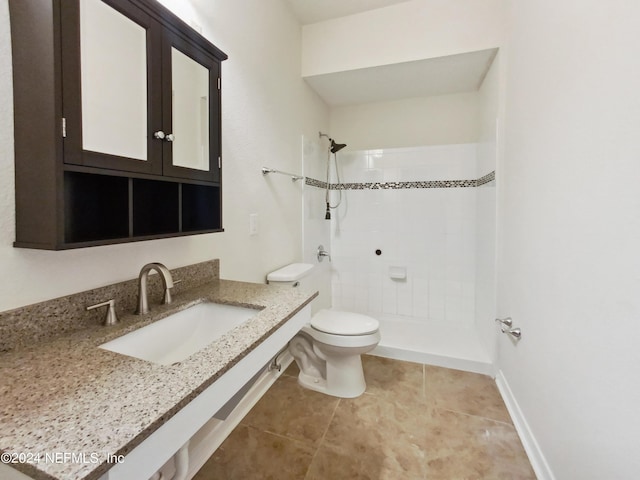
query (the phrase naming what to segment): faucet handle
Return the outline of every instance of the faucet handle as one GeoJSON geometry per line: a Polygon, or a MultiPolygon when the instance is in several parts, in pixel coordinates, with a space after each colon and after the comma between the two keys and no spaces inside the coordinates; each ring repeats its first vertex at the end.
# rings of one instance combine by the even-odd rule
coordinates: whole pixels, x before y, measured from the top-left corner
{"type": "Polygon", "coordinates": [[[114,325],[118,323],[118,319],[115,310],[115,299],[110,299],[110,300],[93,305],[86,307],[87,312],[88,311],[99,308],[99,307],[108,306],[103,324],[107,326],[114,325]]]}
{"type": "Polygon", "coordinates": [[[331,261],[331,257],[329,253],[330,252],[325,251],[323,245],[319,245],[317,251],[317,258],[318,262],[322,262],[324,258],[324,257],[328,257],[330,263],[331,261]]]}

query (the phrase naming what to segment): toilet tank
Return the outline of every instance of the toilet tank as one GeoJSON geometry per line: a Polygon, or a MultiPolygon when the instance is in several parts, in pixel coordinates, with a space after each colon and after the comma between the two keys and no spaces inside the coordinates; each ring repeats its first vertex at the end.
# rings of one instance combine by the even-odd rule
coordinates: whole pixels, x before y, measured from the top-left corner
{"type": "Polygon", "coordinates": [[[330,307],[330,292],[326,288],[322,288],[323,273],[326,269],[320,264],[317,265],[305,263],[293,263],[285,266],[267,275],[267,283],[274,285],[288,286],[292,288],[298,288],[311,293],[318,291],[321,294],[311,302],[311,311],[313,315],[321,309],[330,307]]]}
{"type": "Polygon", "coordinates": [[[294,263],[285,266],[277,270],[272,272],[267,275],[267,284],[283,285],[302,288],[306,290],[313,290],[313,274],[314,264],[299,263],[294,263]]]}

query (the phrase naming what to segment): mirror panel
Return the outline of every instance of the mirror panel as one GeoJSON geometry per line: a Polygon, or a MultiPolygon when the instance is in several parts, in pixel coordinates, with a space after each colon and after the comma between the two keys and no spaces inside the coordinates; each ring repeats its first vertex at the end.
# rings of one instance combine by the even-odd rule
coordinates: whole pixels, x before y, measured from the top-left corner
{"type": "Polygon", "coordinates": [[[80,0],[81,67],[83,150],[111,154],[143,161],[147,160],[147,52],[146,29],[99,0],[80,0]]]}
{"type": "Polygon", "coordinates": [[[210,163],[209,152],[209,70],[177,49],[172,46],[171,50],[172,74],[172,132],[174,136],[172,165],[199,170],[208,171],[210,163]]]}

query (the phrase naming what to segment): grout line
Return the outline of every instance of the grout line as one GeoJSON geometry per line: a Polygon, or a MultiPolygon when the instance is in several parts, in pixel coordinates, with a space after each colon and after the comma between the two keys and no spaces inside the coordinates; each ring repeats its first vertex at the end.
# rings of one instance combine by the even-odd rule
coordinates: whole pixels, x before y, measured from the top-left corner
{"type": "Polygon", "coordinates": [[[261,429],[248,425],[246,426],[255,430],[280,438],[308,447],[313,448],[313,445],[304,440],[303,440],[285,435],[265,429],[261,429]]]}
{"type": "Polygon", "coordinates": [[[447,408],[443,408],[436,405],[435,404],[434,409],[438,410],[445,411],[469,417],[487,420],[496,423],[509,426],[515,428],[513,423],[503,422],[505,421],[498,420],[480,415],[476,415],[447,408]]]}
{"type": "Polygon", "coordinates": [[[325,439],[327,433],[335,416],[338,407],[342,401],[340,397],[334,408],[329,421],[325,430],[312,457],[304,477],[306,480],[306,478],[319,450],[322,446],[325,439]]]}

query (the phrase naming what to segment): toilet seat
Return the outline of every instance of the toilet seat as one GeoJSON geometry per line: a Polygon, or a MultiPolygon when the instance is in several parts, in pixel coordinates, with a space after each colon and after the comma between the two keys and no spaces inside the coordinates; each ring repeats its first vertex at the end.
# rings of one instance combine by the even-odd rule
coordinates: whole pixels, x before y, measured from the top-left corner
{"type": "Polygon", "coordinates": [[[361,335],[336,335],[322,332],[309,325],[305,325],[300,331],[312,337],[317,342],[336,347],[353,348],[358,348],[377,344],[380,340],[380,332],[376,331],[372,333],[361,335]]]}
{"type": "Polygon", "coordinates": [[[303,327],[301,331],[312,337],[316,341],[332,347],[355,348],[360,348],[377,344],[380,340],[379,323],[376,319],[360,314],[335,310],[323,309],[316,313],[312,318],[310,323],[303,327]],[[345,333],[335,333],[337,332],[347,332],[345,333]]]}
{"type": "Polygon", "coordinates": [[[379,330],[379,324],[378,320],[368,316],[356,313],[337,310],[322,309],[315,314],[311,320],[310,325],[317,331],[333,335],[355,336],[372,334],[379,330]]]}

